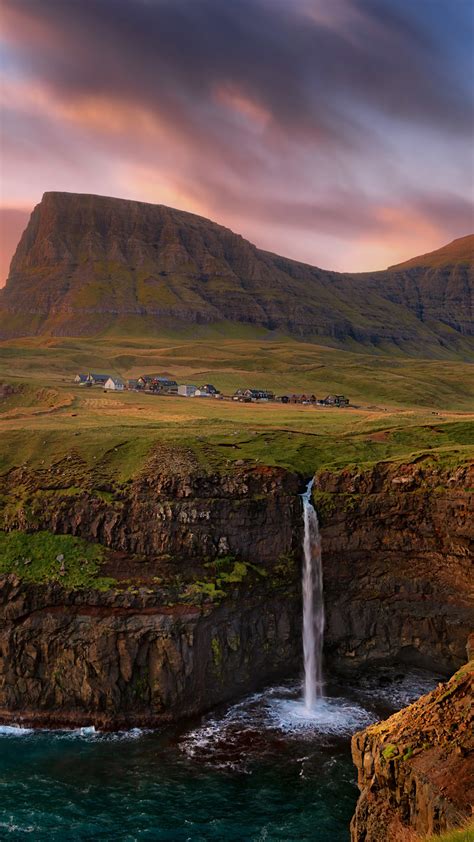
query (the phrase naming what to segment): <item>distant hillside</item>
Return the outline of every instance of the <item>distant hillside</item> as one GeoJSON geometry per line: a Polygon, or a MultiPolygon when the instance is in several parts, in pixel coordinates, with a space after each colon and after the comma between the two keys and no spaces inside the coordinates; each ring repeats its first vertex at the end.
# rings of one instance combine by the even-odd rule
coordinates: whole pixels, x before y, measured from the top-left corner
{"type": "Polygon", "coordinates": [[[396,265],[389,267],[389,270],[396,270],[425,267],[440,267],[464,264],[472,265],[474,261],[474,235],[469,235],[456,239],[447,245],[434,251],[411,259],[396,265]]]}
{"type": "MultiPolygon", "coordinates": [[[[5,289],[0,294],[0,337],[55,335],[59,336],[148,335],[221,325],[223,332],[232,325],[243,325],[345,347],[384,348],[395,347],[424,356],[469,355],[471,346],[467,336],[473,332],[472,305],[473,261],[459,260],[455,248],[446,264],[434,268],[422,258],[380,273],[353,275],[330,272],[264,252],[224,227],[199,216],[163,206],[82,194],[46,193],[35,210],[16,250],[5,289]]],[[[474,242],[473,236],[454,243],[474,242]]]]}

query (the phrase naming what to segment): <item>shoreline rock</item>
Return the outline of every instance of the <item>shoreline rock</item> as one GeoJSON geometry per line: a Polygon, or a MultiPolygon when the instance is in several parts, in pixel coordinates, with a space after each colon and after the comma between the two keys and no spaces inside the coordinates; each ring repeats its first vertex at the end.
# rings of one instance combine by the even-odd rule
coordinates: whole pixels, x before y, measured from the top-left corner
{"type": "Polygon", "coordinates": [[[352,756],[357,769],[360,794],[351,824],[351,842],[381,842],[385,840],[420,840],[430,834],[434,834],[461,827],[471,816],[471,806],[474,800],[474,740],[472,694],[474,679],[474,662],[472,659],[446,682],[408,707],[354,735],[352,739],[352,756]]]}

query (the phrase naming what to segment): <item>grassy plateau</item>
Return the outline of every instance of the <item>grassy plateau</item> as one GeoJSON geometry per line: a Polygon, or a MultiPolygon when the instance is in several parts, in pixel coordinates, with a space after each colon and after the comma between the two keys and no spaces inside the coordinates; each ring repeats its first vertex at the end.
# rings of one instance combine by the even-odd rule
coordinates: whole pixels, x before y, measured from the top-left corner
{"type": "Polygon", "coordinates": [[[462,362],[429,360],[355,353],[288,339],[271,340],[249,337],[195,339],[188,337],[157,339],[86,339],[36,338],[3,342],[0,351],[0,383],[8,384],[0,401],[0,473],[17,466],[42,467],[72,454],[121,482],[131,477],[142,465],[156,442],[191,448],[204,463],[221,470],[233,460],[248,460],[295,469],[307,475],[322,467],[337,469],[350,465],[366,465],[379,460],[410,458],[421,452],[431,451],[443,460],[464,461],[474,454],[474,381],[472,364],[462,362]],[[346,394],[352,405],[345,409],[283,404],[244,404],[223,400],[160,396],[135,392],[105,393],[100,387],[79,388],[72,381],[78,371],[96,371],[128,378],[151,372],[172,375],[178,382],[200,384],[210,382],[229,396],[238,387],[269,388],[278,394],[307,392],[321,398],[329,393],[346,394]]]}

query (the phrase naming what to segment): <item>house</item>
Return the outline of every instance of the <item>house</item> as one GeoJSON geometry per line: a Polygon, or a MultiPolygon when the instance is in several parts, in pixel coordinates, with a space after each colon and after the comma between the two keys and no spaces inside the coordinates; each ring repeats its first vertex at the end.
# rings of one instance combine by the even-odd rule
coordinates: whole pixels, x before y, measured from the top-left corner
{"type": "Polygon", "coordinates": [[[163,393],[171,393],[178,394],[178,386],[177,381],[168,378],[161,375],[153,374],[147,374],[138,378],[137,383],[137,388],[146,389],[154,392],[163,393]]]}
{"type": "Polygon", "coordinates": [[[349,399],[342,395],[329,395],[321,401],[321,405],[343,407],[349,405],[349,399]]]}
{"type": "Polygon", "coordinates": [[[104,389],[114,391],[123,391],[125,387],[124,381],[120,378],[116,377],[109,377],[104,385],[104,389]]]}
{"type": "Polygon", "coordinates": [[[87,377],[87,381],[92,385],[97,385],[104,386],[106,382],[109,378],[109,375],[105,374],[88,373],[87,377]]]}
{"type": "Polygon", "coordinates": [[[200,395],[209,394],[207,395],[215,396],[220,394],[219,390],[218,390],[211,384],[206,384],[198,388],[199,389],[200,395]]]}
{"type": "Polygon", "coordinates": [[[154,377],[149,388],[153,391],[163,393],[173,394],[178,394],[178,386],[177,381],[165,377],[160,376],[154,377]]]}
{"type": "Polygon", "coordinates": [[[74,378],[74,383],[75,383],[82,386],[86,385],[88,382],[88,375],[84,373],[78,373],[74,378]]]}
{"type": "Polygon", "coordinates": [[[291,394],[283,395],[280,402],[285,403],[302,404],[307,405],[316,403],[316,398],[314,394],[297,394],[293,393],[291,394]]]}
{"type": "Polygon", "coordinates": [[[238,389],[233,396],[234,400],[237,400],[245,402],[266,401],[275,399],[272,391],[257,389],[249,389],[238,389]]]}
{"type": "Polygon", "coordinates": [[[191,384],[180,384],[178,387],[178,394],[182,396],[189,397],[193,397],[196,393],[198,391],[196,386],[191,384]]]}
{"type": "Polygon", "coordinates": [[[150,388],[152,382],[154,378],[158,376],[159,375],[142,375],[144,376],[140,376],[137,380],[137,387],[143,389],[150,388]]]}
{"type": "Polygon", "coordinates": [[[136,390],[140,388],[138,384],[138,379],[127,379],[126,384],[126,388],[129,390],[136,390]]]}

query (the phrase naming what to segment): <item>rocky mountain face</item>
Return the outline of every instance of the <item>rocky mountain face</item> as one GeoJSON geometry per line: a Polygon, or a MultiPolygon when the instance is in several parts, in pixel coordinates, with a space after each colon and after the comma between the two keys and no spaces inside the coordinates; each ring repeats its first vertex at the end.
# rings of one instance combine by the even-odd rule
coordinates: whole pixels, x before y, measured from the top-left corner
{"type": "Polygon", "coordinates": [[[57,585],[27,585],[12,576],[0,580],[0,721],[47,727],[63,727],[93,725],[101,730],[146,727],[200,713],[221,702],[240,697],[262,684],[288,675],[289,665],[297,662],[300,648],[299,593],[295,587],[268,587],[258,581],[253,589],[235,587],[228,598],[214,604],[170,604],[147,586],[105,593],[97,591],[67,591],[57,585]]]}
{"type": "Polygon", "coordinates": [[[453,248],[441,267],[422,265],[366,275],[347,275],[326,271],[264,252],[231,231],[204,218],[162,206],[96,196],[47,192],[33,213],[13,258],[7,285],[0,295],[0,338],[31,335],[92,336],[105,333],[151,334],[192,324],[238,323],[307,338],[325,338],[332,343],[358,342],[368,347],[394,343],[414,352],[422,342],[424,355],[444,355],[447,351],[469,353],[470,343],[464,338],[473,331],[472,308],[473,248],[469,257],[453,248]]]}
{"type": "MultiPolygon", "coordinates": [[[[293,675],[300,665],[300,572],[302,530],[301,479],[283,469],[241,465],[220,473],[205,468],[185,452],[168,458],[161,448],[133,481],[98,490],[91,487],[86,473],[77,487],[78,466],[65,459],[43,470],[14,469],[3,480],[0,517],[3,529],[47,530],[80,536],[109,548],[103,573],[116,579],[107,591],[65,588],[60,582],[36,584],[21,579],[19,567],[3,578],[0,593],[0,721],[44,724],[95,723],[101,727],[120,727],[174,719],[203,710],[282,675],[293,675]]],[[[452,670],[462,662],[469,619],[469,547],[473,537],[469,517],[473,484],[468,468],[442,469],[431,460],[393,467],[381,464],[366,472],[320,473],[316,478],[315,501],[321,515],[327,625],[326,654],[333,668],[347,670],[379,660],[398,660],[452,670]]]]}
{"type": "Polygon", "coordinates": [[[449,681],[384,722],[378,723],[355,735],[352,740],[352,755],[357,768],[360,795],[351,826],[351,842],[378,842],[382,839],[416,842],[438,833],[458,827],[471,818],[471,805],[474,797],[473,766],[474,738],[472,696],[474,677],[474,660],[470,660],[449,681]]]}
{"type": "Polygon", "coordinates": [[[469,585],[474,547],[472,512],[474,505],[474,466],[466,465],[455,468],[441,468],[427,455],[410,464],[379,463],[365,473],[347,469],[339,474],[321,472],[315,479],[315,502],[321,518],[324,555],[324,581],[327,618],[325,641],[327,656],[341,667],[360,667],[374,658],[395,659],[448,673],[463,663],[467,636],[471,630],[473,602],[469,585]]]}

